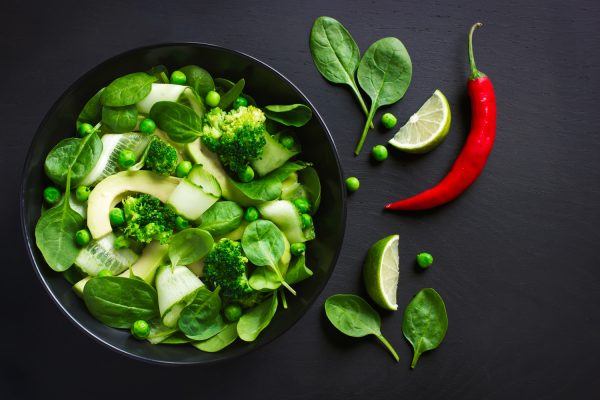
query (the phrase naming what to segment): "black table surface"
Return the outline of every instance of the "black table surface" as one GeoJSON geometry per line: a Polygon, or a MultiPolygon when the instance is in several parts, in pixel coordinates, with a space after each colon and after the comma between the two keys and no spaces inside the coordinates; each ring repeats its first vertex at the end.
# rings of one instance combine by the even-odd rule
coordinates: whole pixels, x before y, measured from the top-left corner
{"type": "Polygon", "coordinates": [[[600,86],[600,3],[596,1],[390,1],[303,1],[254,4],[249,1],[164,1],[28,2],[4,0],[0,14],[0,96],[2,196],[0,242],[4,274],[0,284],[3,308],[0,339],[0,399],[64,398],[172,398],[391,399],[575,399],[596,397],[599,391],[598,362],[600,355],[600,234],[600,128],[598,90],[600,86]],[[73,326],[51,301],[36,278],[25,251],[18,216],[18,190],[25,155],[36,128],[53,102],[79,76],[109,56],[138,46],[171,41],[197,41],[218,44],[245,52],[265,61],[296,83],[311,99],[331,129],[347,176],[356,175],[362,188],[348,199],[348,224],[343,249],[326,290],[295,327],[269,345],[233,361],[206,367],[166,368],[133,361],[102,347],[73,326]],[[393,152],[385,164],[370,163],[367,149],[392,137],[380,129],[370,134],[362,155],[354,158],[352,151],[365,119],[348,90],[327,83],[314,68],[308,48],[308,33],[315,18],[321,15],[335,16],[350,30],[362,51],[378,38],[398,36],[410,52],[415,73],[405,99],[388,109],[403,123],[438,87],[448,96],[454,117],[448,140],[428,155],[408,156],[393,152]],[[415,370],[409,370],[411,348],[401,335],[402,311],[383,314],[383,331],[401,355],[398,365],[374,339],[348,339],[333,329],[324,318],[322,304],[332,293],[364,293],[360,270],[369,244],[392,232],[400,234],[400,279],[398,297],[401,310],[421,287],[435,287],[446,301],[450,322],[446,339],[440,348],[423,356],[415,370]],[[475,34],[477,65],[493,79],[498,102],[498,126],[495,147],[480,179],[456,202],[431,212],[409,215],[383,213],[384,203],[431,186],[444,175],[465,141],[470,115],[466,86],[467,69],[466,34],[469,26],[479,19],[487,24],[475,34]],[[435,265],[425,272],[415,270],[414,255],[424,249],[435,255],[435,265]]]}

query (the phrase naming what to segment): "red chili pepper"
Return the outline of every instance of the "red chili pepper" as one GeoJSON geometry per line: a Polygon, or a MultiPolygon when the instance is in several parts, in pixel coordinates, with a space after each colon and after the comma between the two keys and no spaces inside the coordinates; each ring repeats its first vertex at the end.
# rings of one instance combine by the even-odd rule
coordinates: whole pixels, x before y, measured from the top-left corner
{"type": "Polygon", "coordinates": [[[385,209],[396,210],[424,210],[439,206],[455,199],[467,189],[479,176],[485,165],[494,143],[496,127],[496,104],[494,90],[490,79],[476,68],[473,53],[472,38],[474,30],[481,27],[483,23],[476,23],[470,29],[468,42],[471,73],[468,83],[468,92],[471,102],[472,112],[471,129],[466,142],[450,171],[437,185],[415,196],[386,205],[385,209]]]}

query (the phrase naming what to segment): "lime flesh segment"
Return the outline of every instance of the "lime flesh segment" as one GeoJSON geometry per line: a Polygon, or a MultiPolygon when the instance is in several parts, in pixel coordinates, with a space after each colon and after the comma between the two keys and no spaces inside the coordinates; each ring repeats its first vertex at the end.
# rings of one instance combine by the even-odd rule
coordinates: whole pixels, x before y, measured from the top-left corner
{"type": "Polygon", "coordinates": [[[446,98],[441,91],[437,90],[434,93],[409,120],[394,136],[389,142],[393,146],[404,152],[415,153],[424,153],[432,150],[440,144],[446,136],[450,128],[451,122],[451,113],[449,104],[446,98]]]}
{"type": "Polygon", "coordinates": [[[383,308],[389,310],[397,310],[398,307],[396,297],[399,275],[399,258],[398,251],[399,235],[391,235],[380,240],[373,245],[368,252],[363,270],[363,276],[367,291],[373,301],[383,308]]]}

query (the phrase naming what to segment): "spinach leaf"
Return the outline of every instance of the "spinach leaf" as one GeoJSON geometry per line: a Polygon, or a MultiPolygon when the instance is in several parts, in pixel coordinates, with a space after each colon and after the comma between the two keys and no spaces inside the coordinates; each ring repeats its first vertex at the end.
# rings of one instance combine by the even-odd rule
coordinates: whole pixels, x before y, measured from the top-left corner
{"type": "Polygon", "coordinates": [[[137,319],[148,320],[159,316],[157,294],[154,288],[140,279],[121,277],[97,277],[89,280],[84,287],[83,298],[88,309],[95,318],[106,325],[116,328],[129,328],[137,319]]]}
{"type": "Polygon", "coordinates": [[[169,336],[159,343],[164,344],[177,345],[190,343],[191,339],[188,338],[180,332],[175,332],[175,333],[169,336]]]}
{"type": "Polygon", "coordinates": [[[371,97],[371,105],[365,126],[360,139],[355,150],[355,155],[359,154],[376,111],[379,107],[395,103],[403,97],[407,90],[412,76],[412,63],[408,53],[401,41],[393,37],[387,37],[379,40],[370,46],[363,57],[358,68],[357,75],[360,86],[371,97]]]}
{"type": "Polygon", "coordinates": [[[232,184],[246,196],[252,200],[259,201],[267,201],[274,200],[280,197],[282,192],[282,182],[292,173],[303,169],[307,167],[307,164],[300,162],[287,162],[286,164],[264,176],[264,177],[246,183],[238,182],[231,180],[232,184]]]}
{"type": "Polygon", "coordinates": [[[308,197],[312,204],[311,210],[311,214],[315,214],[319,207],[321,198],[321,186],[319,177],[317,172],[314,168],[309,166],[299,172],[299,181],[303,186],[307,193],[308,197]]]}
{"type": "Polygon", "coordinates": [[[368,115],[368,110],[356,83],[354,76],[359,64],[360,54],[358,47],[351,35],[340,22],[330,17],[322,16],[315,21],[310,34],[310,48],[313,60],[318,70],[324,78],[333,83],[337,83],[349,85],[357,99],[365,115],[368,115]]]}
{"type": "Polygon", "coordinates": [[[237,331],[238,335],[243,341],[250,342],[254,341],[262,331],[268,326],[276,312],[278,304],[277,295],[273,294],[270,299],[265,300],[244,314],[237,323],[237,331]]]}
{"type": "Polygon", "coordinates": [[[121,107],[135,104],[145,98],[151,92],[152,83],[156,81],[156,77],[147,74],[143,72],[137,72],[120,77],[113,81],[106,87],[101,96],[101,101],[103,105],[114,107],[121,107]]]}
{"type": "Polygon", "coordinates": [[[273,270],[268,267],[256,267],[252,273],[249,279],[249,284],[254,290],[261,291],[272,291],[278,289],[283,284],[277,274],[273,270]]]}
{"type": "Polygon", "coordinates": [[[381,322],[379,314],[360,296],[349,294],[337,294],[328,298],[325,303],[325,311],[329,320],[338,330],[347,335],[353,337],[363,337],[369,335],[374,335],[381,341],[394,357],[396,361],[399,361],[399,357],[394,349],[381,332],[381,322]]]}
{"type": "Polygon", "coordinates": [[[94,167],[100,156],[102,151],[102,142],[95,132],[83,138],[67,138],[62,140],[48,153],[44,165],[47,176],[55,183],[60,186],[65,187],[69,172],[73,185],[77,185],[91,170],[94,167]]]}
{"type": "Polygon", "coordinates": [[[285,277],[286,282],[291,285],[302,281],[312,276],[313,272],[306,266],[305,261],[305,255],[301,255],[294,261],[288,270],[285,277]]]}
{"type": "Polygon", "coordinates": [[[245,84],[245,80],[242,78],[232,87],[226,92],[222,95],[218,106],[224,110],[230,106],[233,102],[238,97],[242,94],[245,84]]]}
{"type": "Polygon", "coordinates": [[[179,329],[189,338],[195,341],[205,340],[217,334],[225,328],[225,324],[220,314],[221,306],[221,300],[219,296],[219,286],[213,293],[204,286],[197,291],[196,296],[192,302],[182,310],[178,323],[179,329]]]}
{"type": "Polygon", "coordinates": [[[220,332],[211,338],[202,342],[192,343],[193,346],[202,351],[207,352],[215,352],[219,351],[233,343],[238,338],[237,327],[237,323],[230,323],[220,332]]]}
{"type": "Polygon", "coordinates": [[[187,80],[186,84],[193,88],[197,94],[203,97],[210,91],[215,90],[215,84],[209,72],[202,68],[198,66],[194,65],[188,65],[179,69],[186,75],[187,80]]]}
{"type": "Polygon", "coordinates": [[[301,127],[308,123],[312,117],[312,110],[307,106],[303,104],[293,104],[289,105],[267,105],[265,108],[265,116],[270,119],[287,126],[301,127]]]}
{"type": "Polygon", "coordinates": [[[134,104],[130,106],[116,107],[103,106],[102,111],[102,123],[109,128],[112,132],[119,133],[130,132],[135,129],[137,123],[138,111],[134,104]]]}
{"type": "Polygon", "coordinates": [[[202,128],[202,120],[191,108],[175,102],[165,101],[161,101],[154,104],[150,110],[149,117],[154,120],[159,128],[167,133],[170,139],[178,143],[190,143],[200,137],[202,128]]]}
{"type": "Polygon", "coordinates": [[[220,236],[228,233],[238,228],[241,224],[243,219],[244,211],[238,204],[232,201],[219,201],[214,204],[207,210],[201,216],[202,221],[199,227],[207,231],[214,236],[220,236]]]}
{"type": "Polygon", "coordinates": [[[101,121],[102,117],[102,112],[101,95],[105,88],[102,88],[90,99],[88,101],[84,106],[78,117],[76,125],[77,129],[83,123],[88,123],[92,125],[95,125],[101,121]]]}
{"type": "Polygon", "coordinates": [[[163,65],[158,65],[153,67],[146,72],[149,75],[153,76],[161,83],[168,84],[170,81],[168,77],[168,69],[163,65]]]}
{"type": "Polygon", "coordinates": [[[150,333],[147,339],[151,344],[156,344],[160,343],[177,332],[179,332],[177,328],[166,327],[166,326],[162,324],[162,319],[158,319],[149,322],[150,326],[150,333]]]}
{"type": "Polygon", "coordinates": [[[213,247],[214,241],[210,233],[202,229],[196,228],[189,228],[172,235],[169,243],[168,256],[173,266],[182,265],[189,265],[199,260],[207,254],[213,247]]]}
{"type": "Polygon", "coordinates": [[[411,364],[411,368],[415,367],[419,358],[423,352],[435,349],[440,345],[445,336],[448,326],[448,320],[445,305],[440,295],[434,289],[426,288],[418,292],[405,309],[402,327],[403,334],[413,347],[414,355],[411,364]]]}

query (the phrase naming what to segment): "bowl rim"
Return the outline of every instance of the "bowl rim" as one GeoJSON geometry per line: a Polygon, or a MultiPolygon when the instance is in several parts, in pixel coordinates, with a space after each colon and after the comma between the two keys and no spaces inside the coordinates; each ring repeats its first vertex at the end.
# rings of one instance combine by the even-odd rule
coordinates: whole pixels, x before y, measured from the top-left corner
{"type": "Polygon", "coordinates": [[[222,51],[228,52],[236,56],[245,58],[267,69],[292,88],[311,108],[325,134],[333,153],[340,182],[343,182],[343,171],[336,145],[328,128],[319,112],[305,94],[291,81],[275,68],[253,56],[243,52],[218,45],[202,42],[184,41],[182,42],[166,42],[136,47],[119,53],[102,61],[84,73],[65,89],[61,95],[56,99],[38,126],[31,140],[23,166],[19,196],[20,217],[21,227],[28,257],[37,277],[51,299],[68,320],[95,341],[117,353],[132,359],[156,365],[176,366],[191,365],[209,365],[233,359],[265,346],[286,333],[299,322],[320,295],[327,284],[336,266],[345,237],[347,220],[347,195],[342,185],[338,188],[342,202],[341,238],[340,244],[334,253],[332,260],[332,266],[329,270],[323,285],[316,292],[314,297],[306,304],[305,309],[299,316],[294,318],[288,326],[284,328],[280,334],[270,338],[255,346],[247,346],[233,356],[204,361],[172,361],[160,360],[136,354],[104,340],[84,324],[78,321],[56,296],[40,270],[48,265],[39,266],[34,256],[34,235],[29,228],[26,221],[25,208],[25,199],[27,172],[33,156],[33,144],[40,134],[42,128],[53,114],[61,101],[72,93],[74,89],[104,66],[113,62],[117,59],[132,53],[166,47],[187,46],[216,49],[222,51]]]}

